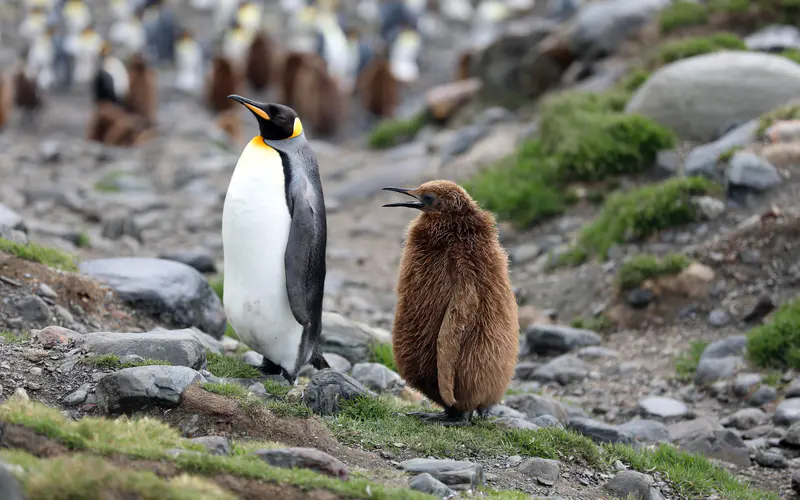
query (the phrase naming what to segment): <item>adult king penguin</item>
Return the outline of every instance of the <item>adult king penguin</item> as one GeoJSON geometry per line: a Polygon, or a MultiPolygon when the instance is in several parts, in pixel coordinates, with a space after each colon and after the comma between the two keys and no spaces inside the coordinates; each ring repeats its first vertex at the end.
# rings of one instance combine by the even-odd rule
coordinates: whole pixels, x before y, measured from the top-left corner
{"type": "Polygon", "coordinates": [[[321,332],[322,303],[326,268],[325,259],[327,235],[325,206],[317,162],[303,131],[302,123],[294,110],[281,104],[261,103],[233,94],[229,98],[242,104],[256,116],[260,131],[246,146],[237,163],[228,188],[223,209],[222,233],[224,258],[224,304],[228,320],[241,340],[264,357],[261,371],[268,375],[281,375],[291,383],[295,382],[300,368],[308,363],[318,369],[329,367],[318,349],[321,332]]]}

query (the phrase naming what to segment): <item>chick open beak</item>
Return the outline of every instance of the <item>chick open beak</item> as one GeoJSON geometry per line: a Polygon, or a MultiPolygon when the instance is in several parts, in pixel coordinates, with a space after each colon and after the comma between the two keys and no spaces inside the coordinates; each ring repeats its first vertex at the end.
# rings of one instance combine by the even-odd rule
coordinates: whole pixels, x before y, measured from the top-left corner
{"type": "Polygon", "coordinates": [[[388,191],[392,191],[404,194],[413,198],[417,201],[408,202],[404,202],[392,203],[383,205],[383,207],[401,207],[421,209],[424,205],[419,201],[417,197],[413,192],[413,190],[403,188],[393,187],[384,187],[383,190],[388,191]]]}

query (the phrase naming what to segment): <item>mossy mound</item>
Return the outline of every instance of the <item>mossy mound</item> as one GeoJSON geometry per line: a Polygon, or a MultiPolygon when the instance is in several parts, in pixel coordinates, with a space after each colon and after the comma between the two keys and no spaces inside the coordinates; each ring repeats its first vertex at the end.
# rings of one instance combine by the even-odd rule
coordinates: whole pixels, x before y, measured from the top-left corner
{"type": "Polygon", "coordinates": [[[53,248],[44,247],[33,243],[23,244],[19,243],[0,237],[0,251],[9,253],[22,259],[43,264],[50,267],[67,271],[78,271],[76,257],[60,250],[53,248]]]}
{"type": "Polygon", "coordinates": [[[748,334],[747,349],[748,359],[758,366],[768,368],[785,369],[789,368],[796,369],[800,368],[800,300],[794,300],[783,305],[773,316],[769,322],[754,329],[748,334]]]}
{"type": "Polygon", "coordinates": [[[719,32],[709,36],[688,38],[667,42],[660,46],[656,59],[659,64],[667,64],[679,60],[703,54],[727,50],[747,50],[747,46],[737,35],[727,32],[719,32]]]}
{"type": "Polygon", "coordinates": [[[367,142],[371,148],[380,149],[392,147],[402,143],[410,141],[414,139],[419,131],[430,121],[426,113],[420,113],[409,118],[405,119],[384,120],[378,123],[368,136],[367,142]]]}
{"type": "Polygon", "coordinates": [[[617,274],[617,286],[620,291],[628,290],[640,285],[645,281],[651,279],[666,275],[673,275],[679,273],[688,267],[691,262],[689,258],[681,254],[669,254],[660,259],[653,255],[647,254],[639,254],[622,264],[617,274]]]}
{"type": "Polygon", "coordinates": [[[664,8],[659,16],[659,26],[663,34],[705,25],[712,25],[718,27],[742,28],[753,29],[775,23],[781,23],[794,24],[800,14],[800,3],[796,0],[711,0],[705,3],[686,0],[679,0],[664,8]]]}
{"type": "Polygon", "coordinates": [[[564,264],[573,264],[580,263],[592,254],[596,254],[604,260],[610,247],[629,241],[640,241],[662,230],[695,221],[697,217],[697,209],[689,199],[694,196],[716,193],[721,189],[711,181],[701,177],[683,177],[671,179],[610,196],[603,206],[601,213],[595,220],[582,229],[576,246],[569,252],[560,258],[564,264]]]}
{"type": "Polygon", "coordinates": [[[595,182],[642,171],[653,165],[657,152],[674,145],[674,137],[667,129],[640,115],[622,113],[630,94],[614,91],[605,93],[566,92],[545,99],[541,105],[538,137],[522,144],[512,156],[485,170],[465,184],[467,189],[478,202],[501,218],[509,220],[519,227],[529,226],[543,219],[562,213],[575,199],[569,186],[575,182],[595,182]]]}

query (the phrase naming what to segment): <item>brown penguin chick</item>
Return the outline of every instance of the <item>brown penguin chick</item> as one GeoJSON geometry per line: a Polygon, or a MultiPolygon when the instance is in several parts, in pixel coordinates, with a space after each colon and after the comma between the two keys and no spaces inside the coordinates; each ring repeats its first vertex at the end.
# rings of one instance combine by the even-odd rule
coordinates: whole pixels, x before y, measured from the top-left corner
{"type": "Polygon", "coordinates": [[[310,54],[301,52],[288,52],[284,57],[281,72],[281,79],[280,83],[281,91],[282,103],[288,107],[296,108],[298,104],[295,99],[298,94],[296,84],[297,78],[302,69],[307,63],[310,54]]]}
{"type": "Polygon", "coordinates": [[[228,98],[229,95],[238,93],[239,83],[239,75],[234,66],[228,59],[221,54],[218,54],[213,58],[211,72],[207,89],[207,98],[209,107],[215,114],[235,107],[236,103],[228,98]]]}
{"type": "Polygon", "coordinates": [[[303,96],[297,101],[295,109],[309,127],[313,134],[319,137],[329,137],[336,134],[342,121],[346,116],[346,109],[345,96],[335,80],[327,70],[325,62],[321,57],[314,54],[309,54],[297,75],[295,83],[297,96],[303,96]]]}
{"type": "Polygon", "coordinates": [[[400,88],[399,83],[392,74],[388,58],[384,55],[377,55],[358,77],[357,88],[361,95],[363,107],[376,117],[383,118],[392,117],[399,102],[400,96],[400,88]]]}
{"type": "Polygon", "coordinates": [[[397,288],[397,300],[392,337],[395,360],[403,379],[445,409],[444,413],[414,414],[428,420],[457,425],[468,422],[475,410],[482,414],[501,400],[514,373],[519,347],[518,309],[509,276],[507,253],[500,244],[493,215],[479,207],[464,189],[452,181],[428,181],[415,189],[383,188],[411,196],[415,201],[388,204],[383,207],[408,207],[420,210],[421,214],[410,223],[400,265],[397,288]]]}
{"type": "Polygon", "coordinates": [[[13,105],[13,91],[11,79],[9,77],[8,73],[4,72],[0,72],[0,130],[4,129],[11,116],[13,105]]]}
{"type": "Polygon", "coordinates": [[[108,101],[102,101],[95,106],[95,110],[87,128],[86,138],[88,141],[103,142],[109,130],[119,121],[124,119],[127,113],[121,106],[108,101]]]}
{"type": "Polygon", "coordinates": [[[148,65],[143,54],[137,53],[131,57],[128,65],[129,79],[129,89],[126,101],[126,109],[144,118],[149,126],[155,125],[157,117],[158,101],[157,78],[156,71],[148,65]]]}
{"type": "Polygon", "coordinates": [[[251,87],[258,92],[265,90],[268,86],[271,78],[273,59],[273,46],[272,42],[266,33],[260,30],[255,36],[250,46],[246,59],[246,77],[251,87]]]}
{"type": "Polygon", "coordinates": [[[14,103],[16,107],[22,109],[29,121],[43,106],[43,99],[39,88],[35,78],[29,78],[25,73],[25,67],[20,67],[17,71],[14,78],[14,103]]]}

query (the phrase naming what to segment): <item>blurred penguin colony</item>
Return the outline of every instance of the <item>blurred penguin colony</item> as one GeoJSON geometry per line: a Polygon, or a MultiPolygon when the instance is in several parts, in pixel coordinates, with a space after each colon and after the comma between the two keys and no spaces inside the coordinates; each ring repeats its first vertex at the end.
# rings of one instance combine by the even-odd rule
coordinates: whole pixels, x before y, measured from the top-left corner
{"type": "Polygon", "coordinates": [[[425,43],[453,23],[471,28],[470,44],[454,64],[456,78],[466,78],[469,55],[476,46],[491,38],[493,26],[534,5],[532,0],[192,0],[22,0],[13,7],[18,32],[0,34],[3,46],[17,49],[18,63],[0,79],[0,127],[5,126],[16,109],[22,123],[32,121],[49,100],[71,92],[90,92],[94,104],[86,138],[117,146],[132,146],[157,134],[158,78],[161,71],[170,73],[172,90],[204,102],[218,125],[236,142],[242,141],[239,109],[227,96],[241,92],[257,98],[280,102],[294,108],[314,137],[324,138],[336,135],[352,106],[360,106],[367,121],[394,117],[404,88],[415,83],[420,78],[420,61],[425,43]]]}

